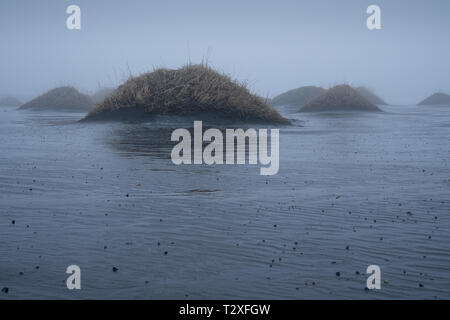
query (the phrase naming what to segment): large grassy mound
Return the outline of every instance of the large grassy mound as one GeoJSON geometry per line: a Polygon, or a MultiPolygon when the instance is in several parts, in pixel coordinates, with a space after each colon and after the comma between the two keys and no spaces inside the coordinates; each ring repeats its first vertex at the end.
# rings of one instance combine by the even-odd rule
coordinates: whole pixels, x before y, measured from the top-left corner
{"type": "Polygon", "coordinates": [[[130,79],[120,86],[102,102],[97,104],[93,110],[88,114],[85,120],[117,120],[140,119],[149,115],[181,115],[212,116],[218,118],[237,120],[244,120],[273,123],[288,123],[288,121],[267,105],[263,99],[254,94],[250,93],[246,86],[233,80],[229,76],[217,72],[205,65],[187,65],[177,70],[159,69],[130,79]]]}
{"type": "Polygon", "coordinates": [[[432,95],[425,99],[417,105],[450,105],[450,95],[443,93],[439,92],[432,95]]]}
{"type": "Polygon", "coordinates": [[[16,107],[21,105],[22,104],[17,98],[10,96],[0,96],[0,106],[16,106],[16,107]]]}
{"type": "Polygon", "coordinates": [[[355,89],[359,94],[374,104],[379,105],[388,105],[385,101],[375,94],[370,90],[364,87],[359,87],[355,89]]]}
{"type": "Polygon", "coordinates": [[[363,97],[353,88],[347,85],[339,85],[329,89],[323,94],[307,103],[304,107],[299,110],[302,112],[313,112],[336,111],[382,111],[377,106],[363,97]]]}
{"type": "Polygon", "coordinates": [[[286,105],[301,106],[305,105],[305,104],[324,93],[326,90],[322,88],[313,86],[306,86],[291,90],[290,90],[279,95],[273,98],[269,103],[273,106],[286,105]]]}
{"type": "Polygon", "coordinates": [[[20,109],[39,110],[68,111],[66,112],[86,112],[92,109],[94,103],[92,99],[88,96],[79,92],[76,88],[66,86],[53,89],[38,97],[26,103],[20,107],[20,109]]]}

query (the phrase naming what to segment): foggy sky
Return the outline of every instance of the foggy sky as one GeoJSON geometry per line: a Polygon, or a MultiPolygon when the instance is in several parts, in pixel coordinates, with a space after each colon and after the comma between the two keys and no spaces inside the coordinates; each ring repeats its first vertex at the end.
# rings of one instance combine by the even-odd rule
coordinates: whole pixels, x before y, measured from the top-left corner
{"type": "Polygon", "coordinates": [[[241,80],[248,80],[253,91],[268,97],[303,85],[315,85],[327,87],[344,82],[353,85],[365,85],[393,104],[416,103],[430,94],[440,90],[450,93],[450,1],[446,0],[340,0],[269,0],[200,0],[166,0],[162,1],[112,0],[0,0],[0,94],[11,93],[23,98],[30,98],[59,85],[73,85],[85,92],[91,92],[100,86],[119,85],[129,73],[138,74],[158,66],[178,68],[190,59],[194,64],[207,57],[212,66],[241,80]],[[374,3],[381,7],[382,30],[369,31],[366,27],[366,7],[374,3]],[[81,30],[67,30],[66,25],[66,8],[72,4],[80,5],[82,12],[81,30]]]}

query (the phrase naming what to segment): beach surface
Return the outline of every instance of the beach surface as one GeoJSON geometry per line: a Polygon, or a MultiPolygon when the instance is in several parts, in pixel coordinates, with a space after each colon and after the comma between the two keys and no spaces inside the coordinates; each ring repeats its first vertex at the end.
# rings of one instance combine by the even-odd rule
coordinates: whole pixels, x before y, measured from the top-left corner
{"type": "MultiPolygon", "coordinates": [[[[174,165],[170,159],[171,148],[170,137],[176,120],[151,120],[146,123],[78,123],[84,115],[79,113],[40,113],[20,111],[8,106],[0,109],[0,288],[8,287],[8,293],[0,293],[0,299],[361,299],[450,299],[450,293],[450,111],[450,107],[382,106],[383,113],[300,114],[286,106],[277,109],[294,124],[280,129],[280,170],[276,176],[260,176],[260,165],[174,165]],[[381,269],[381,290],[365,291],[368,265],[378,265],[381,269]],[[81,268],[81,290],[67,290],[65,268],[74,264],[81,268]]],[[[193,122],[179,119],[178,126],[188,128],[193,122]]]]}

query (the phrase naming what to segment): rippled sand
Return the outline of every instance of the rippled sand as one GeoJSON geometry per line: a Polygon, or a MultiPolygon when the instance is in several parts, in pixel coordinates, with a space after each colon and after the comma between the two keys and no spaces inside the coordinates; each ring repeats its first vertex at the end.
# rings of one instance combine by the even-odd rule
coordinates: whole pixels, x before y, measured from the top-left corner
{"type": "MultiPolygon", "coordinates": [[[[384,106],[385,113],[357,114],[297,114],[286,108],[281,108],[281,113],[294,121],[294,125],[282,128],[280,135],[280,171],[277,176],[259,176],[259,166],[174,166],[170,160],[170,131],[164,121],[141,124],[82,124],[76,122],[82,114],[39,114],[7,108],[0,108],[0,288],[9,287],[9,293],[0,293],[0,298],[126,298],[150,299],[219,298],[318,299],[377,298],[385,299],[450,298],[450,143],[450,107],[384,106]],[[366,292],[366,267],[373,264],[380,265],[382,274],[382,290],[366,292]],[[66,266],[78,264],[82,271],[82,291],[69,291],[66,287],[66,266]]],[[[192,122],[180,123],[180,127],[192,126],[192,122]]]]}

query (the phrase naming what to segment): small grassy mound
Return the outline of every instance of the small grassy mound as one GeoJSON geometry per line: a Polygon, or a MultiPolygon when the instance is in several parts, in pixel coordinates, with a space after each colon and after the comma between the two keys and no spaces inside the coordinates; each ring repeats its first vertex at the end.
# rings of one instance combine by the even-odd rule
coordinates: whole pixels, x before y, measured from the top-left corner
{"type": "Polygon", "coordinates": [[[20,109],[37,110],[50,110],[54,111],[77,112],[86,112],[92,109],[94,103],[92,99],[88,96],[79,92],[79,91],[72,87],[65,86],[53,89],[21,106],[20,109]]]}
{"type": "Polygon", "coordinates": [[[377,106],[363,97],[353,88],[347,85],[339,85],[329,89],[323,94],[309,102],[304,107],[299,110],[301,112],[348,111],[382,111],[377,106]]]}
{"type": "Polygon", "coordinates": [[[388,105],[386,102],[370,90],[364,87],[360,87],[356,88],[356,90],[359,94],[374,104],[379,105],[388,105]]]}
{"type": "Polygon", "coordinates": [[[263,99],[249,92],[245,85],[233,80],[228,76],[217,72],[207,66],[203,65],[187,65],[176,70],[158,69],[137,77],[132,77],[117,89],[102,102],[96,104],[94,109],[88,114],[85,120],[117,120],[140,119],[148,115],[211,116],[234,120],[244,120],[273,123],[288,123],[288,121],[267,105],[263,99]]]}
{"type": "Polygon", "coordinates": [[[417,105],[450,105],[450,95],[440,92],[439,92],[432,95],[425,99],[417,105]]]}
{"type": "Polygon", "coordinates": [[[16,98],[11,96],[0,96],[0,106],[16,106],[16,107],[21,105],[23,103],[16,98]]]}
{"type": "Polygon", "coordinates": [[[324,93],[326,90],[322,88],[313,86],[306,86],[291,90],[290,90],[279,95],[273,98],[269,103],[273,106],[286,105],[301,106],[305,105],[305,104],[324,93]]]}

